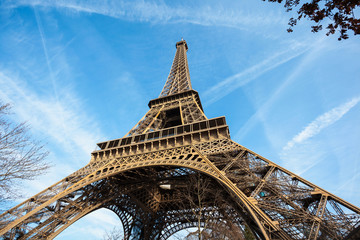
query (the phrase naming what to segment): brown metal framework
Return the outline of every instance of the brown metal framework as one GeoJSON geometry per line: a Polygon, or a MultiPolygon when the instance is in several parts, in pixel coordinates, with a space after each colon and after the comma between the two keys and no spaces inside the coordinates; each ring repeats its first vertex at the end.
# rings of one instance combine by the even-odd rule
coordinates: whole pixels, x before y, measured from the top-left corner
{"type": "Polygon", "coordinates": [[[349,203],[231,140],[228,127],[224,117],[209,119],[204,114],[198,93],[192,90],[186,54],[188,48],[186,42],[182,40],[176,44],[176,53],[168,79],[159,97],[149,102],[150,109],[124,138],[98,143],[98,150],[93,152],[89,164],[27,200],[0,215],[0,234],[5,239],[52,239],[69,226],[87,214],[100,208],[107,208],[115,212],[123,223],[125,239],[166,239],[177,231],[197,225],[199,220],[193,213],[199,211],[204,212],[199,222],[203,226],[208,221],[207,227],[213,229],[224,223],[225,216],[229,216],[243,230],[245,225],[250,229],[256,239],[359,239],[360,219],[360,209],[349,203]],[[210,181],[213,194],[220,193],[224,201],[220,204],[212,202],[210,194],[205,205],[197,208],[185,204],[176,188],[189,182],[189,178],[194,174],[199,174],[210,181]],[[170,187],[164,190],[161,186],[165,184],[170,187]]]}

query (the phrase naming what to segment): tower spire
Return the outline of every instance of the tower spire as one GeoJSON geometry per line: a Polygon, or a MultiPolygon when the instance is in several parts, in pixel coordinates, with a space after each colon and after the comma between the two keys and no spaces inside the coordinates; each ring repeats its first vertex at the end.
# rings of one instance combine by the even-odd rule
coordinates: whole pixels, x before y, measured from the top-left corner
{"type": "Polygon", "coordinates": [[[182,39],[182,40],[176,43],[176,52],[170,72],[164,87],[159,97],[163,97],[174,94],[183,92],[192,89],[187,59],[186,52],[188,48],[186,41],[182,39]]]}

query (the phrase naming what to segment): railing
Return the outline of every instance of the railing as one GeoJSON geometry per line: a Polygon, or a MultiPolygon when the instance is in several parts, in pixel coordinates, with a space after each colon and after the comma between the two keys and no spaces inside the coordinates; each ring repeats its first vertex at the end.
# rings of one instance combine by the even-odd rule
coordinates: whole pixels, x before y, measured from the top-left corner
{"type": "Polygon", "coordinates": [[[163,129],[159,131],[155,131],[123,138],[102,142],[97,144],[100,149],[96,150],[92,152],[92,161],[102,157],[111,155],[122,156],[126,156],[146,152],[174,147],[213,140],[217,139],[230,138],[228,127],[226,124],[225,116],[206,120],[184,125],[163,129]]]}

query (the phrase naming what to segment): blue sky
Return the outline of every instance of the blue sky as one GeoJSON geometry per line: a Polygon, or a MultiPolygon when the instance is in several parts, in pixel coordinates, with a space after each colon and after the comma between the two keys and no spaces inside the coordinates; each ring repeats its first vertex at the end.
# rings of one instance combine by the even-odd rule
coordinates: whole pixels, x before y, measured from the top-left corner
{"type": "MultiPolygon", "coordinates": [[[[314,34],[310,32],[310,22],[302,21],[291,34],[286,32],[287,22],[292,13],[286,13],[282,5],[260,1],[248,0],[235,3],[231,1],[208,1],[204,2],[184,1],[111,1],[0,1],[0,99],[13,104],[14,120],[20,122],[28,120],[34,137],[47,143],[46,147],[51,153],[48,159],[55,167],[45,176],[23,185],[25,195],[30,196],[40,191],[88,163],[91,152],[99,142],[124,136],[147,110],[148,101],[158,96],[167,78],[175,52],[175,43],[183,37],[189,45],[188,58],[193,88],[199,92],[207,118],[226,116],[232,138],[237,142],[346,200],[360,206],[360,80],[360,39],[351,35],[347,41],[337,41],[337,36],[326,37],[324,32],[314,34]]],[[[121,223],[110,211],[100,210],[82,219],[62,233],[57,239],[100,239],[104,232],[121,223]]]]}

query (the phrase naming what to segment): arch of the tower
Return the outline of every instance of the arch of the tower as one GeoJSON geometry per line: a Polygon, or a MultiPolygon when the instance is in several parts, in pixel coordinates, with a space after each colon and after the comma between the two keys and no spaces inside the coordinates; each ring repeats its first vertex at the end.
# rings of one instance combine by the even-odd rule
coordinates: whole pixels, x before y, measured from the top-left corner
{"type": "MultiPolygon", "coordinates": [[[[116,175],[124,180],[135,179],[139,176],[142,176],[152,169],[152,172],[158,175],[165,175],[172,171],[168,169],[191,169],[196,172],[204,174],[210,177],[220,183],[222,189],[225,189],[227,193],[231,195],[231,197],[235,196],[238,209],[242,216],[251,226],[257,236],[261,236],[261,238],[267,239],[267,234],[260,222],[256,214],[252,210],[238,195],[240,190],[233,186],[231,186],[231,182],[228,182],[221,178],[215,168],[212,168],[205,156],[202,156],[191,147],[183,147],[185,148],[171,149],[169,150],[170,154],[165,151],[159,152],[154,154],[161,154],[154,157],[148,158],[144,161],[139,161],[138,158],[135,162],[128,161],[126,167],[120,166],[115,166],[108,165],[102,170],[98,171],[97,175],[102,178],[116,175]],[[120,172],[115,170],[120,168],[120,172]]],[[[145,208],[156,210],[159,208],[159,201],[156,201],[162,196],[156,191],[152,192],[151,198],[146,199],[146,194],[140,190],[138,192],[130,194],[135,194],[134,199],[139,199],[140,205],[146,203],[147,205],[145,208]]],[[[181,174],[173,170],[173,174],[181,174]]],[[[159,189],[160,183],[154,188],[159,189]]],[[[165,180],[162,185],[167,185],[165,180]]],[[[162,180],[167,178],[159,178],[162,180]]]]}
{"type": "MultiPolygon", "coordinates": [[[[152,158],[142,162],[136,161],[132,167],[130,162],[129,166],[122,171],[112,171],[118,167],[109,165],[101,171],[98,171],[98,175],[103,178],[118,175],[116,176],[125,181],[132,181],[139,176],[143,176],[149,171],[159,175],[163,174],[164,175],[168,173],[170,168],[177,169],[173,173],[182,175],[181,173],[177,173],[178,169],[191,169],[194,171],[202,173],[207,175],[221,183],[223,189],[226,189],[231,195],[235,195],[227,185],[228,183],[224,182],[211,167],[208,163],[204,161],[204,157],[200,156],[197,152],[193,151],[187,152],[181,152],[181,148],[176,150],[172,149],[176,154],[171,154],[171,157],[159,158],[152,158]],[[111,174],[105,174],[102,176],[103,172],[111,174]]],[[[151,197],[147,196],[146,191],[139,190],[131,193],[134,199],[139,199],[140,206],[146,204],[145,208],[156,210],[159,208],[159,203],[158,199],[162,196],[156,191],[151,193],[151,197]]],[[[262,228],[256,215],[241,200],[236,202],[241,205],[240,206],[242,214],[247,218],[247,222],[251,222],[258,235],[263,235],[266,240],[266,233],[262,228]]],[[[154,188],[159,190],[159,185],[154,188]]],[[[149,186],[153,188],[155,186],[149,186]]],[[[141,185],[144,186],[143,182],[141,185]]]]}
{"type": "MultiPolygon", "coordinates": [[[[121,173],[115,177],[120,181],[127,179],[133,179],[137,177],[141,183],[139,188],[116,200],[106,203],[106,208],[113,210],[119,217],[123,223],[124,231],[124,239],[166,239],[177,232],[187,228],[199,226],[199,219],[201,228],[214,229],[214,231],[225,231],[226,228],[238,228],[238,234],[242,234],[241,231],[244,225],[243,217],[246,217],[243,212],[239,213],[239,209],[234,202],[224,201],[219,201],[219,197],[226,199],[230,197],[219,196],[215,196],[214,192],[209,191],[206,196],[200,196],[205,201],[209,201],[209,197],[214,199],[200,207],[196,204],[189,204],[182,201],[178,198],[194,198],[189,194],[190,186],[198,183],[198,175],[207,180],[211,179],[211,184],[217,184],[210,189],[219,193],[222,187],[208,175],[198,174],[199,172],[184,167],[160,165],[162,166],[155,166],[132,169],[121,173]],[[178,192],[183,192],[180,196],[178,192]],[[198,214],[200,210],[203,214],[198,214]],[[222,229],[218,228],[223,225],[222,229]]],[[[209,188],[209,186],[204,186],[210,182],[201,182],[203,188],[209,188]]],[[[227,191],[223,190],[223,194],[228,195],[227,191]]],[[[200,197],[195,194],[195,198],[200,197]]],[[[124,183],[118,182],[120,185],[124,183]]]]}
{"type": "MultiPolygon", "coordinates": [[[[28,236],[44,229],[51,231],[49,235],[50,239],[56,236],[69,226],[87,214],[102,207],[107,207],[117,213],[123,223],[125,234],[132,234],[136,226],[141,238],[147,239],[158,238],[162,235],[169,235],[173,231],[186,226],[186,219],[181,219],[182,224],[164,221],[164,216],[173,209],[191,209],[195,206],[180,206],[174,193],[171,197],[171,184],[174,183],[181,187],[181,181],[190,173],[200,173],[218,184],[215,190],[224,189],[223,194],[237,196],[230,184],[222,179],[205,157],[200,154],[190,146],[177,148],[149,154],[157,156],[140,156],[145,160],[141,161],[136,156],[131,159],[114,159],[94,173],[87,176],[64,191],[56,201],[60,202],[65,199],[70,203],[63,207],[63,217],[66,221],[60,221],[55,214],[29,232],[28,236]],[[133,201],[128,201],[126,210],[117,203],[125,200],[113,197],[125,194],[133,201]],[[69,195],[78,195],[77,199],[65,198],[69,195]],[[156,225],[157,232],[146,232],[152,228],[156,225]],[[138,214],[140,210],[148,214],[138,214]],[[160,233],[164,229],[168,229],[164,233],[160,233]],[[137,213],[132,212],[135,207],[137,213]],[[175,224],[172,230],[171,224],[175,224]],[[134,206],[129,204],[135,202],[134,206]],[[152,234],[147,236],[143,234],[152,234]]],[[[237,211],[238,215],[252,225],[256,235],[266,240],[267,236],[256,216],[247,205],[239,198],[231,204],[237,211]]],[[[203,208],[214,206],[210,203],[203,208]]]]}
{"type": "MultiPolygon", "coordinates": [[[[88,208],[88,211],[84,211],[58,231],[56,235],[82,217],[91,212],[102,207],[108,208],[116,213],[119,217],[123,225],[125,239],[140,239],[145,237],[146,239],[165,239],[180,230],[194,226],[201,220],[201,227],[204,227],[204,223],[210,220],[209,229],[217,222],[230,217],[238,225],[243,222],[244,217],[249,222],[249,215],[234,202],[216,202],[218,199],[208,203],[201,208],[197,206],[180,202],[178,198],[179,191],[190,184],[196,184],[193,179],[188,178],[189,175],[196,176],[201,171],[178,166],[162,164],[158,166],[153,166],[129,169],[106,178],[112,178],[110,185],[128,185],[129,189],[132,189],[125,194],[115,197],[113,195],[103,196],[104,200],[102,206],[95,206],[88,208]],[[220,209],[216,204],[226,204],[227,208],[220,209]],[[200,210],[203,211],[203,215],[196,216],[200,210]],[[173,187],[178,188],[175,195],[173,187]],[[132,181],[135,186],[130,186],[132,181]],[[158,231],[149,230],[154,228],[158,231]],[[195,212],[190,209],[196,209],[195,212]],[[146,233],[143,231],[151,231],[146,233]]],[[[202,172],[201,176],[207,179],[212,179],[211,184],[218,184],[211,189],[219,192],[222,187],[212,176],[207,173],[202,172]]],[[[204,196],[204,200],[209,201],[209,197],[214,196],[214,192],[209,192],[208,196],[204,196]]],[[[230,199],[226,190],[221,193],[228,197],[218,196],[226,199],[230,199]]],[[[179,197],[190,197],[187,192],[179,197]]],[[[205,188],[210,186],[199,186],[205,188]]],[[[107,188],[103,184],[102,188],[107,188]]]]}
{"type": "MultiPolygon", "coordinates": [[[[145,214],[152,208],[159,208],[155,199],[145,195],[146,190],[154,186],[154,183],[149,184],[150,179],[153,179],[157,175],[162,175],[159,180],[155,182],[156,184],[163,183],[179,184],[180,189],[187,180],[181,177],[191,174],[197,173],[189,168],[161,165],[163,166],[155,166],[131,169],[112,176],[113,178],[110,182],[106,184],[100,180],[93,185],[106,190],[97,196],[97,201],[102,203],[93,204],[89,201],[77,202],[82,205],[77,210],[73,210],[72,217],[63,225],[48,237],[53,238],[80,219],[90,213],[104,207],[114,211],[119,217],[122,223],[124,230],[124,239],[139,239],[144,238],[146,224],[150,230],[154,224],[157,224],[157,232],[151,232],[147,239],[153,239],[158,238],[165,239],[180,230],[193,226],[197,226],[198,220],[190,208],[197,208],[193,205],[181,205],[181,203],[177,202],[168,195],[168,200],[173,200],[168,209],[172,209],[172,211],[161,210],[157,216],[157,218],[145,219],[153,214],[145,214]],[[142,175],[142,182],[134,184],[137,186],[129,189],[136,189],[126,194],[114,196],[112,191],[107,188],[107,185],[124,184],[124,179],[131,179],[133,180],[142,175]],[[103,194],[108,191],[111,194],[103,194]],[[171,216],[168,215],[171,211],[171,216]]],[[[203,211],[207,212],[208,220],[201,215],[201,227],[204,227],[203,223],[207,221],[211,218],[212,223],[220,220],[209,214],[220,214],[216,211],[212,211],[205,208],[216,207],[211,205],[216,203],[211,203],[204,207],[203,211]]],[[[170,190],[164,190],[165,195],[170,190]]],[[[238,215],[233,219],[240,219],[238,215]]],[[[116,192],[116,194],[121,194],[121,192],[116,192]]],[[[156,194],[156,192],[151,193],[156,194]]]]}

